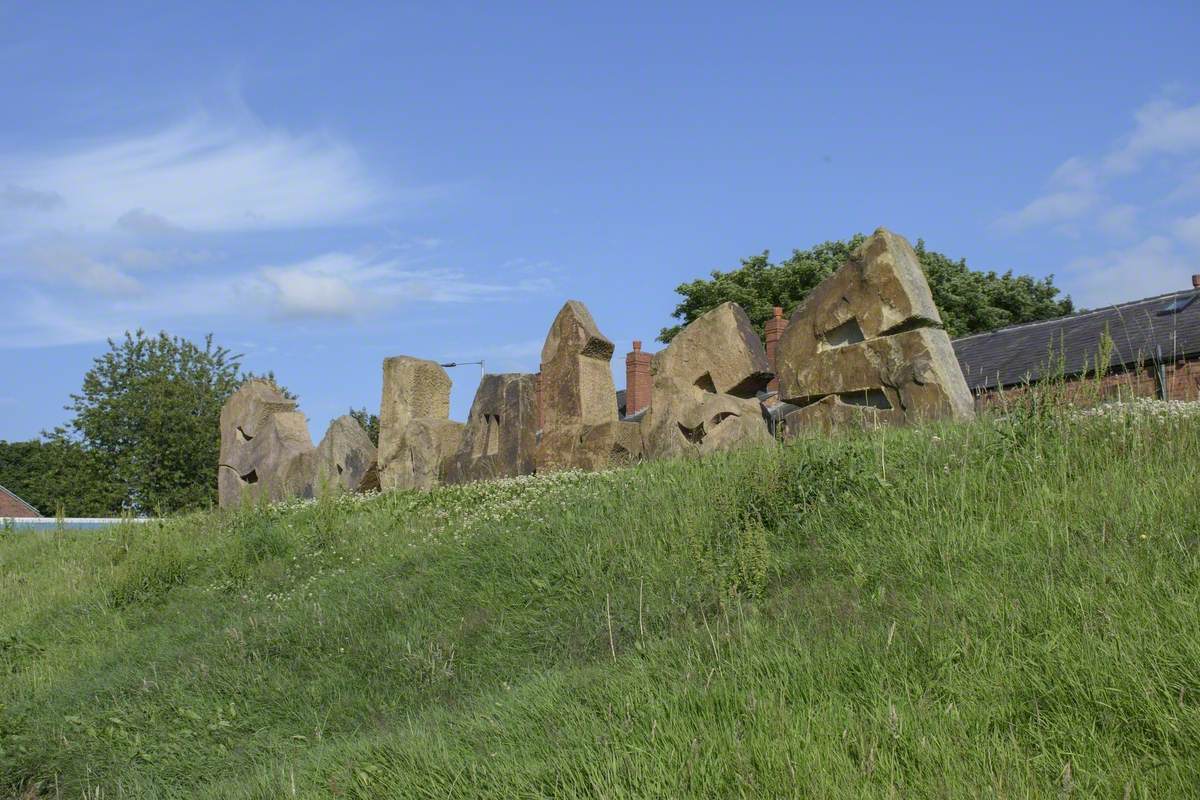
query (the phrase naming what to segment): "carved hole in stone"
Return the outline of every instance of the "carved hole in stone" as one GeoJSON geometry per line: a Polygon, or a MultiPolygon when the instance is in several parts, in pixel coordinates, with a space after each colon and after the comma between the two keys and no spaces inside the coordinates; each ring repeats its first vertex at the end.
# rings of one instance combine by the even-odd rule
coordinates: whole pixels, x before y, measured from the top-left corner
{"type": "Polygon", "coordinates": [[[242,426],[237,426],[235,430],[235,435],[238,441],[243,442],[247,442],[251,441],[255,437],[246,434],[242,426]]]}
{"type": "Polygon", "coordinates": [[[821,335],[818,350],[834,348],[864,341],[865,336],[856,318],[852,318],[821,335]]]}
{"type": "Polygon", "coordinates": [[[939,324],[929,318],[919,317],[912,317],[882,332],[879,336],[889,336],[923,328],[940,328],[939,324]]]}
{"type": "Polygon", "coordinates": [[[487,438],[486,442],[485,455],[494,455],[499,453],[500,445],[500,415],[486,415],[487,429],[486,434],[487,438]]]}
{"type": "Polygon", "coordinates": [[[726,419],[730,417],[740,416],[734,412],[724,411],[715,415],[710,419],[709,424],[711,427],[715,427],[720,424],[726,419]]]}
{"type": "Polygon", "coordinates": [[[845,404],[870,407],[885,410],[891,410],[892,406],[883,390],[877,388],[865,390],[838,394],[839,399],[845,404]]]}
{"type": "Polygon", "coordinates": [[[714,382],[709,372],[706,372],[695,381],[695,385],[702,390],[711,393],[716,394],[717,390],[714,382]]]}
{"type": "Polygon", "coordinates": [[[342,475],[344,471],[343,467],[339,464],[335,464],[336,469],[338,476],[342,475]]]}
{"type": "Polygon", "coordinates": [[[258,477],[255,469],[251,469],[250,471],[239,476],[242,481],[248,484],[254,484],[258,482],[258,477]]]}
{"type": "Polygon", "coordinates": [[[771,373],[768,372],[764,373],[754,373],[737,385],[729,389],[727,394],[744,399],[753,399],[757,397],[758,392],[764,390],[774,375],[771,373]]]}
{"type": "Polygon", "coordinates": [[[704,424],[702,423],[693,428],[690,428],[682,424],[677,422],[677,426],[687,441],[693,444],[701,444],[705,437],[705,433],[704,424]]]}

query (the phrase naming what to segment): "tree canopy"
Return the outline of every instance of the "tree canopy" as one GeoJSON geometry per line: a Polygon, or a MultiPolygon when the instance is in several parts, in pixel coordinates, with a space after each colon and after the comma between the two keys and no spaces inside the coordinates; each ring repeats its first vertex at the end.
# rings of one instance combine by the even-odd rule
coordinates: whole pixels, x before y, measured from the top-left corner
{"type": "MultiPolygon", "coordinates": [[[[861,233],[846,241],[828,241],[805,250],[795,250],[789,259],[772,264],[768,251],[743,259],[740,268],[724,272],[715,269],[709,278],[682,284],[675,290],[682,298],[672,314],[681,323],[661,330],[659,341],[668,342],[687,324],[723,302],[732,301],[741,305],[761,335],[764,323],[772,317],[774,306],[781,306],[788,314],[821,282],[840,267],[865,237],[861,233]]],[[[940,253],[926,249],[923,240],[918,240],[915,249],[950,337],[994,330],[1007,325],[1052,318],[1072,313],[1074,308],[1069,296],[1059,299],[1060,289],[1053,284],[1053,276],[1039,279],[1026,275],[971,270],[963,258],[956,261],[940,253]]]]}

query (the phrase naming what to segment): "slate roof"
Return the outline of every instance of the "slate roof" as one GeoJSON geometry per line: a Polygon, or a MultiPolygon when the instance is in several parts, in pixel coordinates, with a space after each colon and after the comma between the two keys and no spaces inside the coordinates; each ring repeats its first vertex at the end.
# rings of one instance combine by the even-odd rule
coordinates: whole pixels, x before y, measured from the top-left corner
{"type": "Polygon", "coordinates": [[[954,340],[952,345],[971,391],[1011,386],[1042,377],[1053,353],[1055,359],[1062,355],[1066,375],[1075,375],[1094,367],[1102,334],[1107,326],[1114,345],[1109,367],[1114,368],[1157,361],[1161,352],[1162,363],[1171,363],[1178,359],[1200,356],[1200,290],[1190,289],[1089,311],[1057,319],[1011,326],[989,333],[971,335],[954,340]]]}

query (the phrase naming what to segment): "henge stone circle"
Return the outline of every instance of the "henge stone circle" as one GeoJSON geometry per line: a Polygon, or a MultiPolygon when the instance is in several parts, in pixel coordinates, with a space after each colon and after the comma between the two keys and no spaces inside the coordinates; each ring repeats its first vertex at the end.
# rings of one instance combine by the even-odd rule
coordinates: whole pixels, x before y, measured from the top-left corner
{"type": "Polygon", "coordinates": [[[446,463],[445,476],[446,483],[458,483],[530,474],[534,472],[536,445],[536,408],[534,378],[532,374],[505,373],[484,375],[476,393],[458,452],[446,463]]]}
{"type": "Polygon", "coordinates": [[[608,466],[613,456],[618,432],[618,417],[610,362],[615,346],[599,330],[584,303],[572,300],[565,303],[550,327],[541,355],[541,372],[542,432],[536,455],[536,469],[540,472],[574,468],[594,471],[608,466]]]}
{"type": "Polygon", "coordinates": [[[766,444],[773,441],[764,417],[758,395],[773,377],[764,347],[742,308],[735,303],[727,302],[700,316],[674,337],[667,348],[655,354],[652,361],[653,399],[649,412],[642,422],[644,450],[647,457],[655,459],[704,454],[748,444],[766,444]]]}
{"type": "Polygon", "coordinates": [[[974,416],[972,399],[915,252],[903,237],[881,228],[865,241],[839,270],[816,287],[792,315],[776,352],[780,399],[801,407],[784,417],[784,433],[791,435],[808,428],[828,430],[840,427],[906,423],[937,418],[970,419],[974,416]]]}
{"type": "Polygon", "coordinates": [[[324,487],[336,485],[349,492],[364,492],[378,490],[380,486],[377,464],[377,450],[367,433],[351,415],[344,415],[333,421],[315,452],[314,489],[319,493],[324,487]]]}

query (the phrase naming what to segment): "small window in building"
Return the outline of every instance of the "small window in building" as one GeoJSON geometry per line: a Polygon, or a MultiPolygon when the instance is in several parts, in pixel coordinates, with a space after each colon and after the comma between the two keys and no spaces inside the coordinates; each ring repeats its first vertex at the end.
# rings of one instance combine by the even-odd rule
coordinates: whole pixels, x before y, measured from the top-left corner
{"type": "Polygon", "coordinates": [[[1188,295],[1176,298],[1171,301],[1159,311],[1160,315],[1176,314],[1187,308],[1197,298],[1197,293],[1193,293],[1188,295]]]}

